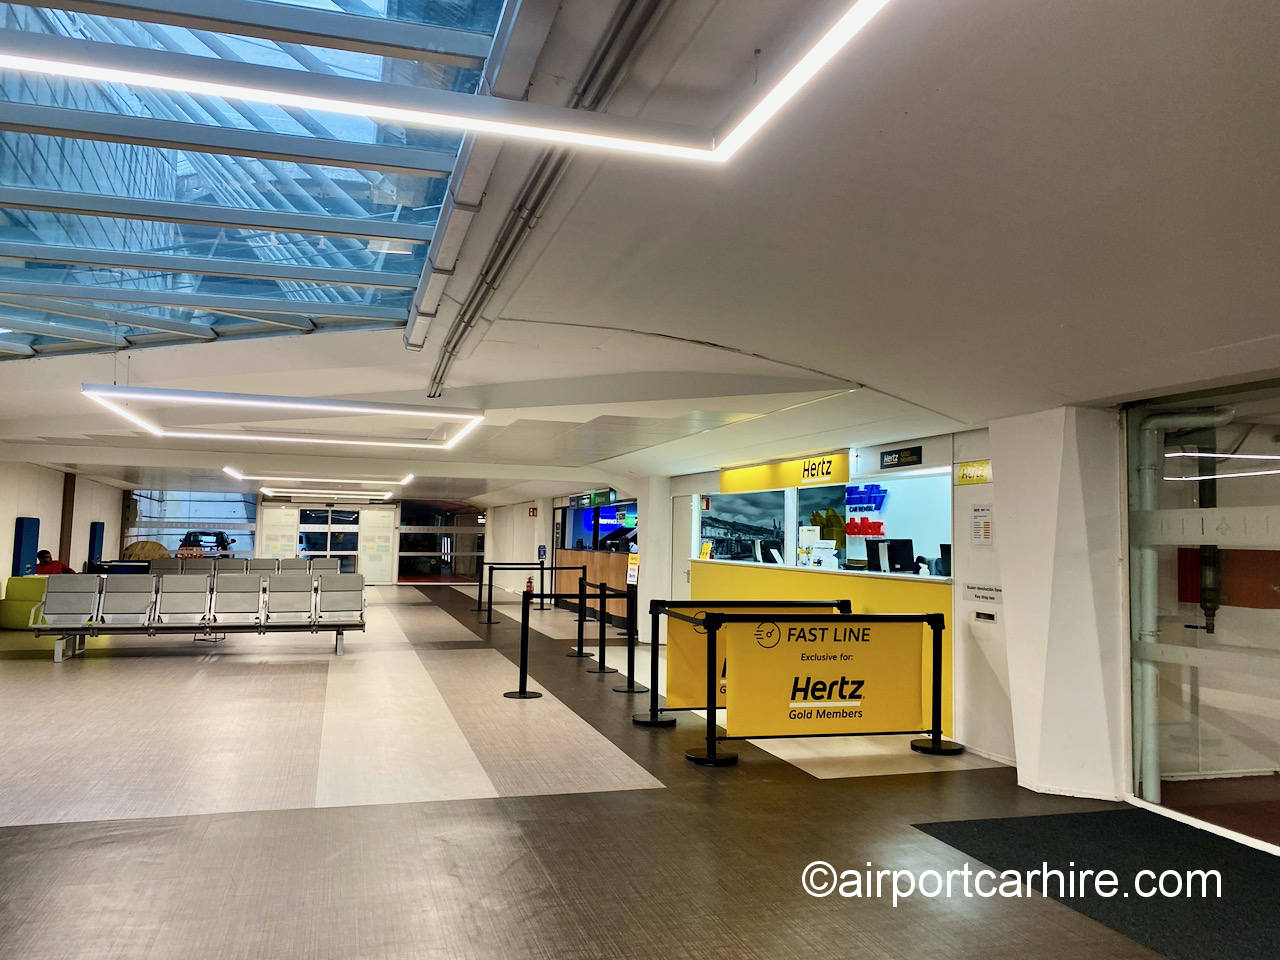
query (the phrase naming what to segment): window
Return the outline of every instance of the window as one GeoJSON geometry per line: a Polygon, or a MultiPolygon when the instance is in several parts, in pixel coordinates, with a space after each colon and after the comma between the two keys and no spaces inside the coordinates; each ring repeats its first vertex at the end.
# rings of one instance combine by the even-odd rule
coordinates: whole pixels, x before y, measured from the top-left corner
{"type": "Polygon", "coordinates": [[[153,541],[161,544],[172,554],[176,553],[188,534],[196,534],[196,540],[201,544],[218,545],[221,533],[228,545],[215,551],[243,557],[253,557],[257,503],[255,494],[203,492],[180,490],[134,490],[129,495],[129,511],[136,514],[132,522],[126,525],[123,538],[124,545],[144,541],[153,541]]]}
{"type": "Polygon", "coordinates": [[[846,558],[846,493],[846,484],[796,489],[797,517],[796,562],[799,566],[842,569],[846,558]]]}

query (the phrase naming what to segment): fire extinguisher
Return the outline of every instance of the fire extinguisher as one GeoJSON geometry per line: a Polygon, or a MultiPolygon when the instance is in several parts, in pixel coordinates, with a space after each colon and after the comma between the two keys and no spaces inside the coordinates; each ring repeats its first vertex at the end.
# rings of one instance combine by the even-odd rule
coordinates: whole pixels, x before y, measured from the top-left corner
{"type": "Polygon", "coordinates": [[[524,592],[528,593],[532,593],[534,589],[533,581],[531,576],[527,578],[526,583],[524,588],[524,592]]]}

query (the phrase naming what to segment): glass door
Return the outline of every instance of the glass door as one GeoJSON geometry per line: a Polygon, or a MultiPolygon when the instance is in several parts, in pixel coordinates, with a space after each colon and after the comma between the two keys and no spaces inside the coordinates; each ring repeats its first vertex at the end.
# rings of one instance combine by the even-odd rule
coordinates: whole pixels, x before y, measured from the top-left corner
{"type": "Polygon", "coordinates": [[[341,573],[358,573],[359,531],[360,510],[351,508],[332,508],[325,506],[304,506],[299,510],[298,541],[299,556],[311,559],[329,557],[335,557],[339,560],[341,573]]]}

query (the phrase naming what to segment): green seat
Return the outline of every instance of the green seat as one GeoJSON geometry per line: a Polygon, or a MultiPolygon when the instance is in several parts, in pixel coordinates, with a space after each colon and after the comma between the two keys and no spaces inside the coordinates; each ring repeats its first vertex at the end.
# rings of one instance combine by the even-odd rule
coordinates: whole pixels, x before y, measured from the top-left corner
{"type": "Polygon", "coordinates": [[[13,630],[29,630],[31,615],[44,599],[45,595],[47,578],[43,576],[14,576],[7,579],[4,598],[0,600],[0,629],[13,630]]]}

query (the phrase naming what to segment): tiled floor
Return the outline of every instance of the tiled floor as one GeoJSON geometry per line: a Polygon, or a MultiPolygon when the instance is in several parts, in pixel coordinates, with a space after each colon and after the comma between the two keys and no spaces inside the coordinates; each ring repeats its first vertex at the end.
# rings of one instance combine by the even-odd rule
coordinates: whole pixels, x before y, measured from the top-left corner
{"type": "Polygon", "coordinates": [[[513,702],[499,694],[514,685],[518,630],[507,616],[491,628],[478,625],[469,599],[446,587],[371,590],[368,633],[351,635],[341,661],[313,636],[237,638],[212,651],[175,640],[114,639],[58,666],[9,637],[0,651],[0,790],[7,827],[0,827],[0,958],[20,960],[318,960],[722,958],[776,960],[859,958],[874,960],[1136,960],[1156,955],[1058,903],[1042,900],[911,900],[895,908],[876,900],[814,900],[801,892],[798,873],[809,860],[941,870],[960,868],[964,855],[911,827],[912,822],[1098,809],[1107,805],[1020,791],[1008,767],[823,779],[745,742],[739,767],[712,771],[687,764],[682,750],[699,739],[698,718],[683,714],[675,730],[653,731],[629,723],[642,698],[612,692],[619,676],[588,675],[562,639],[534,633],[530,676],[542,699],[513,702]]]}

